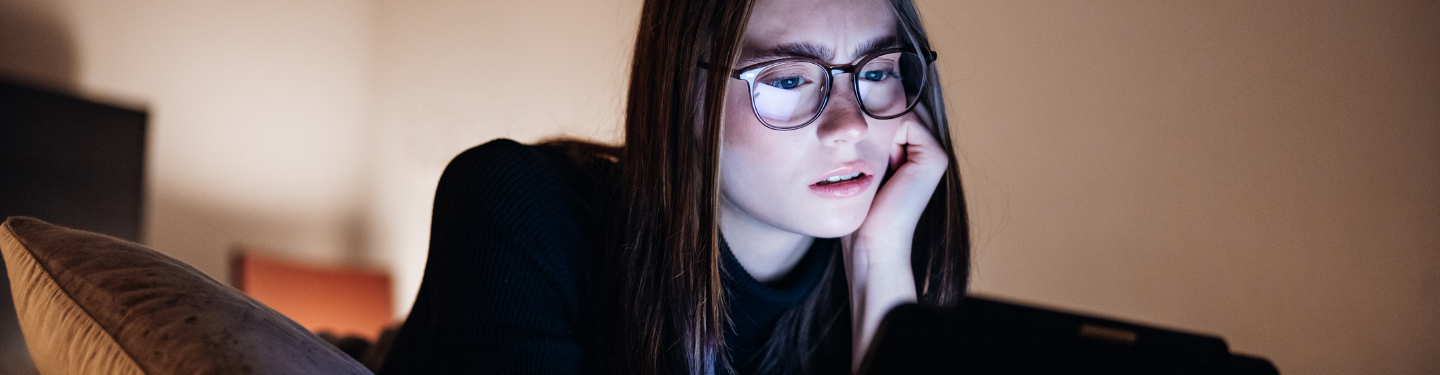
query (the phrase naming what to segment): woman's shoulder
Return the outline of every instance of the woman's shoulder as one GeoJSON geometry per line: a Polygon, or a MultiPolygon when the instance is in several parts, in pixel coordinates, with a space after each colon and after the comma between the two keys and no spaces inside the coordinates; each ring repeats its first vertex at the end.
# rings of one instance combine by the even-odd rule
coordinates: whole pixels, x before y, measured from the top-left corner
{"type": "Polygon", "coordinates": [[[457,155],[447,166],[441,178],[442,187],[448,183],[468,186],[522,191],[534,188],[561,188],[566,193],[576,193],[583,196],[595,195],[598,190],[609,191],[618,175],[617,162],[620,148],[583,141],[563,139],[543,142],[532,145],[525,145],[510,139],[500,138],[471,148],[457,155]]]}
{"type": "MultiPolygon", "coordinates": [[[[565,193],[560,185],[561,179],[553,166],[533,148],[507,139],[500,139],[471,148],[461,153],[451,160],[442,174],[437,187],[434,206],[436,217],[458,217],[478,219],[537,209],[536,205],[546,205],[565,193]],[[457,216],[441,215],[453,211],[457,216]]],[[[541,210],[541,212],[551,212],[560,207],[541,210]]]]}
{"type": "MultiPolygon", "coordinates": [[[[556,291],[568,309],[573,309],[581,296],[588,273],[587,260],[598,243],[596,234],[601,230],[601,205],[587,187],[601,184],[604,167],[587,166],[577,162],[560,147],[546,144],[526,145],[507,139],[498,139],[466,150],[454,158],[443,173],[436,191],[432,223],[430,256],[432,261],[451,262],[466,270],[489,267],[492,275],[506,279],[537,278],[538,287],[556,291]]],[[[427,265],[427,283],[431,272],[427,265]]],[[[566,314],[574,319],[574,311],[566,314]]],[[[449,266],[437,265],[437,270],[449,266]]]]}
{"type": "Polygon", "coordinates": [[[601,218],[609,211],[605,207],[613,178],[614,162],[582,156],[590,153],[574,151],[575,147],[550,143],[526,145],[507,139],[498,139],[466,150],[452,160],[441,177],[435,196],[432,240],[471,239],[478,235],[509,243],[504,249],[527,249],[516,255],[572,263],[582,250],[595,244],[601,218]]]}
{"type": "Polygon", "coordinates": [[[587,168],[587,172],[604,172],[596,169],[608,169],[617,163],[622,148],[579,139],[561,138],[547,140],[528,145],[506,138],[498,138],[463,151],[450,162],[450,166],[461,165],[519,163],[535,162],[556,163],[555,167],[587,168]]]}
{"type": "Polygon", "coordinates": [[[445,169],[436,191],[425,275],[417,299],[382,373],[533,373],[546,370],[579,371],[584,352],[578,333],[585,332],[583,311],[589,300],[587,259],[597,221],[579,184],[595,180],[592,168],[573,161],[560,147],[524,144],[501,138],[469,149],[456,156],[445,169]]]}
{"type": "Polygon", "coordinates": [[[501,139],[494,140],[470,148],[455,156],[447,165],[441,179],[442,183],[448,180],[459,180],[469,182],[474,179],[501,177],[513,182],[526,183],[535,178],[525,178],[539,175],[532,173],[514,173],[527,170],[532,172],[554,168],[546,164],[546,158],[541,155],[542,151],[533,146],[528,146],[509,139],[501,139]],[[507,172],[512,175],[500,175],[507,172]]]}
{"type": "Polygon", "coordinates": [[[498,199],[520,203],[532,200],[552,201],[558,198],[572,198],[589,209],[595,209],[610,191],[618,174],[616,164],[618,148],[574,140],[558,140],[529,145],[501,138],[473,147],[457,155],[446,167],[437,190],[437,198],[449,191],[476,198],[498,199]]]}

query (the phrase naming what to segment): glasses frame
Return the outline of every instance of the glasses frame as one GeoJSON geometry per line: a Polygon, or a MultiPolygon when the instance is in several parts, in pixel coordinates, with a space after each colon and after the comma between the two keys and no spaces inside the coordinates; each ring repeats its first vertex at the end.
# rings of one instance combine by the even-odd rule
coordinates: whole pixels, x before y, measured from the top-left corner
{"type": "MultiPolygon", "coordinates": [[[[912,48],[890,48],[873,52],[850,64],[830,64],[817,59],[802,57],[789,57],[752,64],[738,69],[732,69],[730,76],[747,82],[747,89],[751,99],[751,111],[761,123],[768,128],[779,131],[797,130],[809,125],[819,118],[828,104],[836,75],[846,73],[851,75],[850,81],[856,102],[865,115],[878,120],[893,119],[909,113],[920,102],[920,98],[929,82],[929,72],[932,63],[938,59],[938,54],[934,51],[918,51],[912,48]],[[754,86],[760,71],[787,62],[805,62],[812,63],[824,68],[826,72],[825,85],[820,105],[815,114],[808,120],[798,125],[787,127],[780,127],[769,124],[758,112],[754,102],[754,86]],[[907,104],[906,108],[895,115],[887,116],[878,116],[871,113],[864,104],[859,92],[859,77],[856,70],[878,57],[893,53],[906,53],[913,53],[922,58],[924,65],[921,70],[922,76],[918,94],[915,101],[907,104]]],[[[702,68],[707,68],[702,62],[702,68]]]]}

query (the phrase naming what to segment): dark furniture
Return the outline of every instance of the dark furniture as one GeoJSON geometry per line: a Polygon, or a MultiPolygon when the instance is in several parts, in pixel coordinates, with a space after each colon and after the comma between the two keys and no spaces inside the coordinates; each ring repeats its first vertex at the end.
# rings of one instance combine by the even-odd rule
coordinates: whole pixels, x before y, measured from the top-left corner
{"type": "Polygon", "coordinates": [[[11,216],[30,216],[68,227],[97,232],[131,241],[140,241],[144,187],[144,169],[147,113],[140,111],[91,101],[63,94],[0,80],[0,177],[0,218],[11,216]]]}

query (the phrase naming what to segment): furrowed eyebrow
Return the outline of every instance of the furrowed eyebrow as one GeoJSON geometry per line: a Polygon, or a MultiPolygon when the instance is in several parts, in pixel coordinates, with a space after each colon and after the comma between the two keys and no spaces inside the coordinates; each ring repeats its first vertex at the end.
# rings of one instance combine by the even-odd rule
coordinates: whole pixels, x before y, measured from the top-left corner
{"type": "MultiPolygon", "coordinates": [[[[834,57],[834,51],[828,47],[805,42],[789,43],[767,48],[757,49],[743,59],[748,62],[756,62],[776,59],[800,57],[824,61],[831,61],[834,57]]],[[[880,50],[898,47],[898,40],[893,34],[873,39],[856,47],[854,51],[854,56],[862,56],[880,50]]]]}
{"type": "Polygon", "coordinates": [[[827,61],[833,57],[834,51],[827,47],[813,44],[806,42],[789,43],[763,49],[757,51],[751,56],[746,59],[750,61],[757,61],[795,57],[809,58],[823,61],[827,61]]]}
{"type": "Polygon", "coordinates": [[[880,50],[899,47],[898,38],[893,35],[889,35],[877,38],[876,38],[858,46],[854,51],[853,56],[864,56],[880,50]]]}

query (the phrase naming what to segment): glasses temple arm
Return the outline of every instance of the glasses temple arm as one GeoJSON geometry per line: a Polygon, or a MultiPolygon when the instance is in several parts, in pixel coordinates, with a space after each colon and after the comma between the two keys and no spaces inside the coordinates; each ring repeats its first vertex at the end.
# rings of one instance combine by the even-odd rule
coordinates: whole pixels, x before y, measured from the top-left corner
{"type": "MultiPolygon", "coordinates": [[[[737,69],[732,69],[729,75],[733,78],[740,79],[740,76],[743,72],[737,69]]],[[[699,68],[710,70],[710,64],[704,61],[700,61],[696,63],[699,68]]]]}

